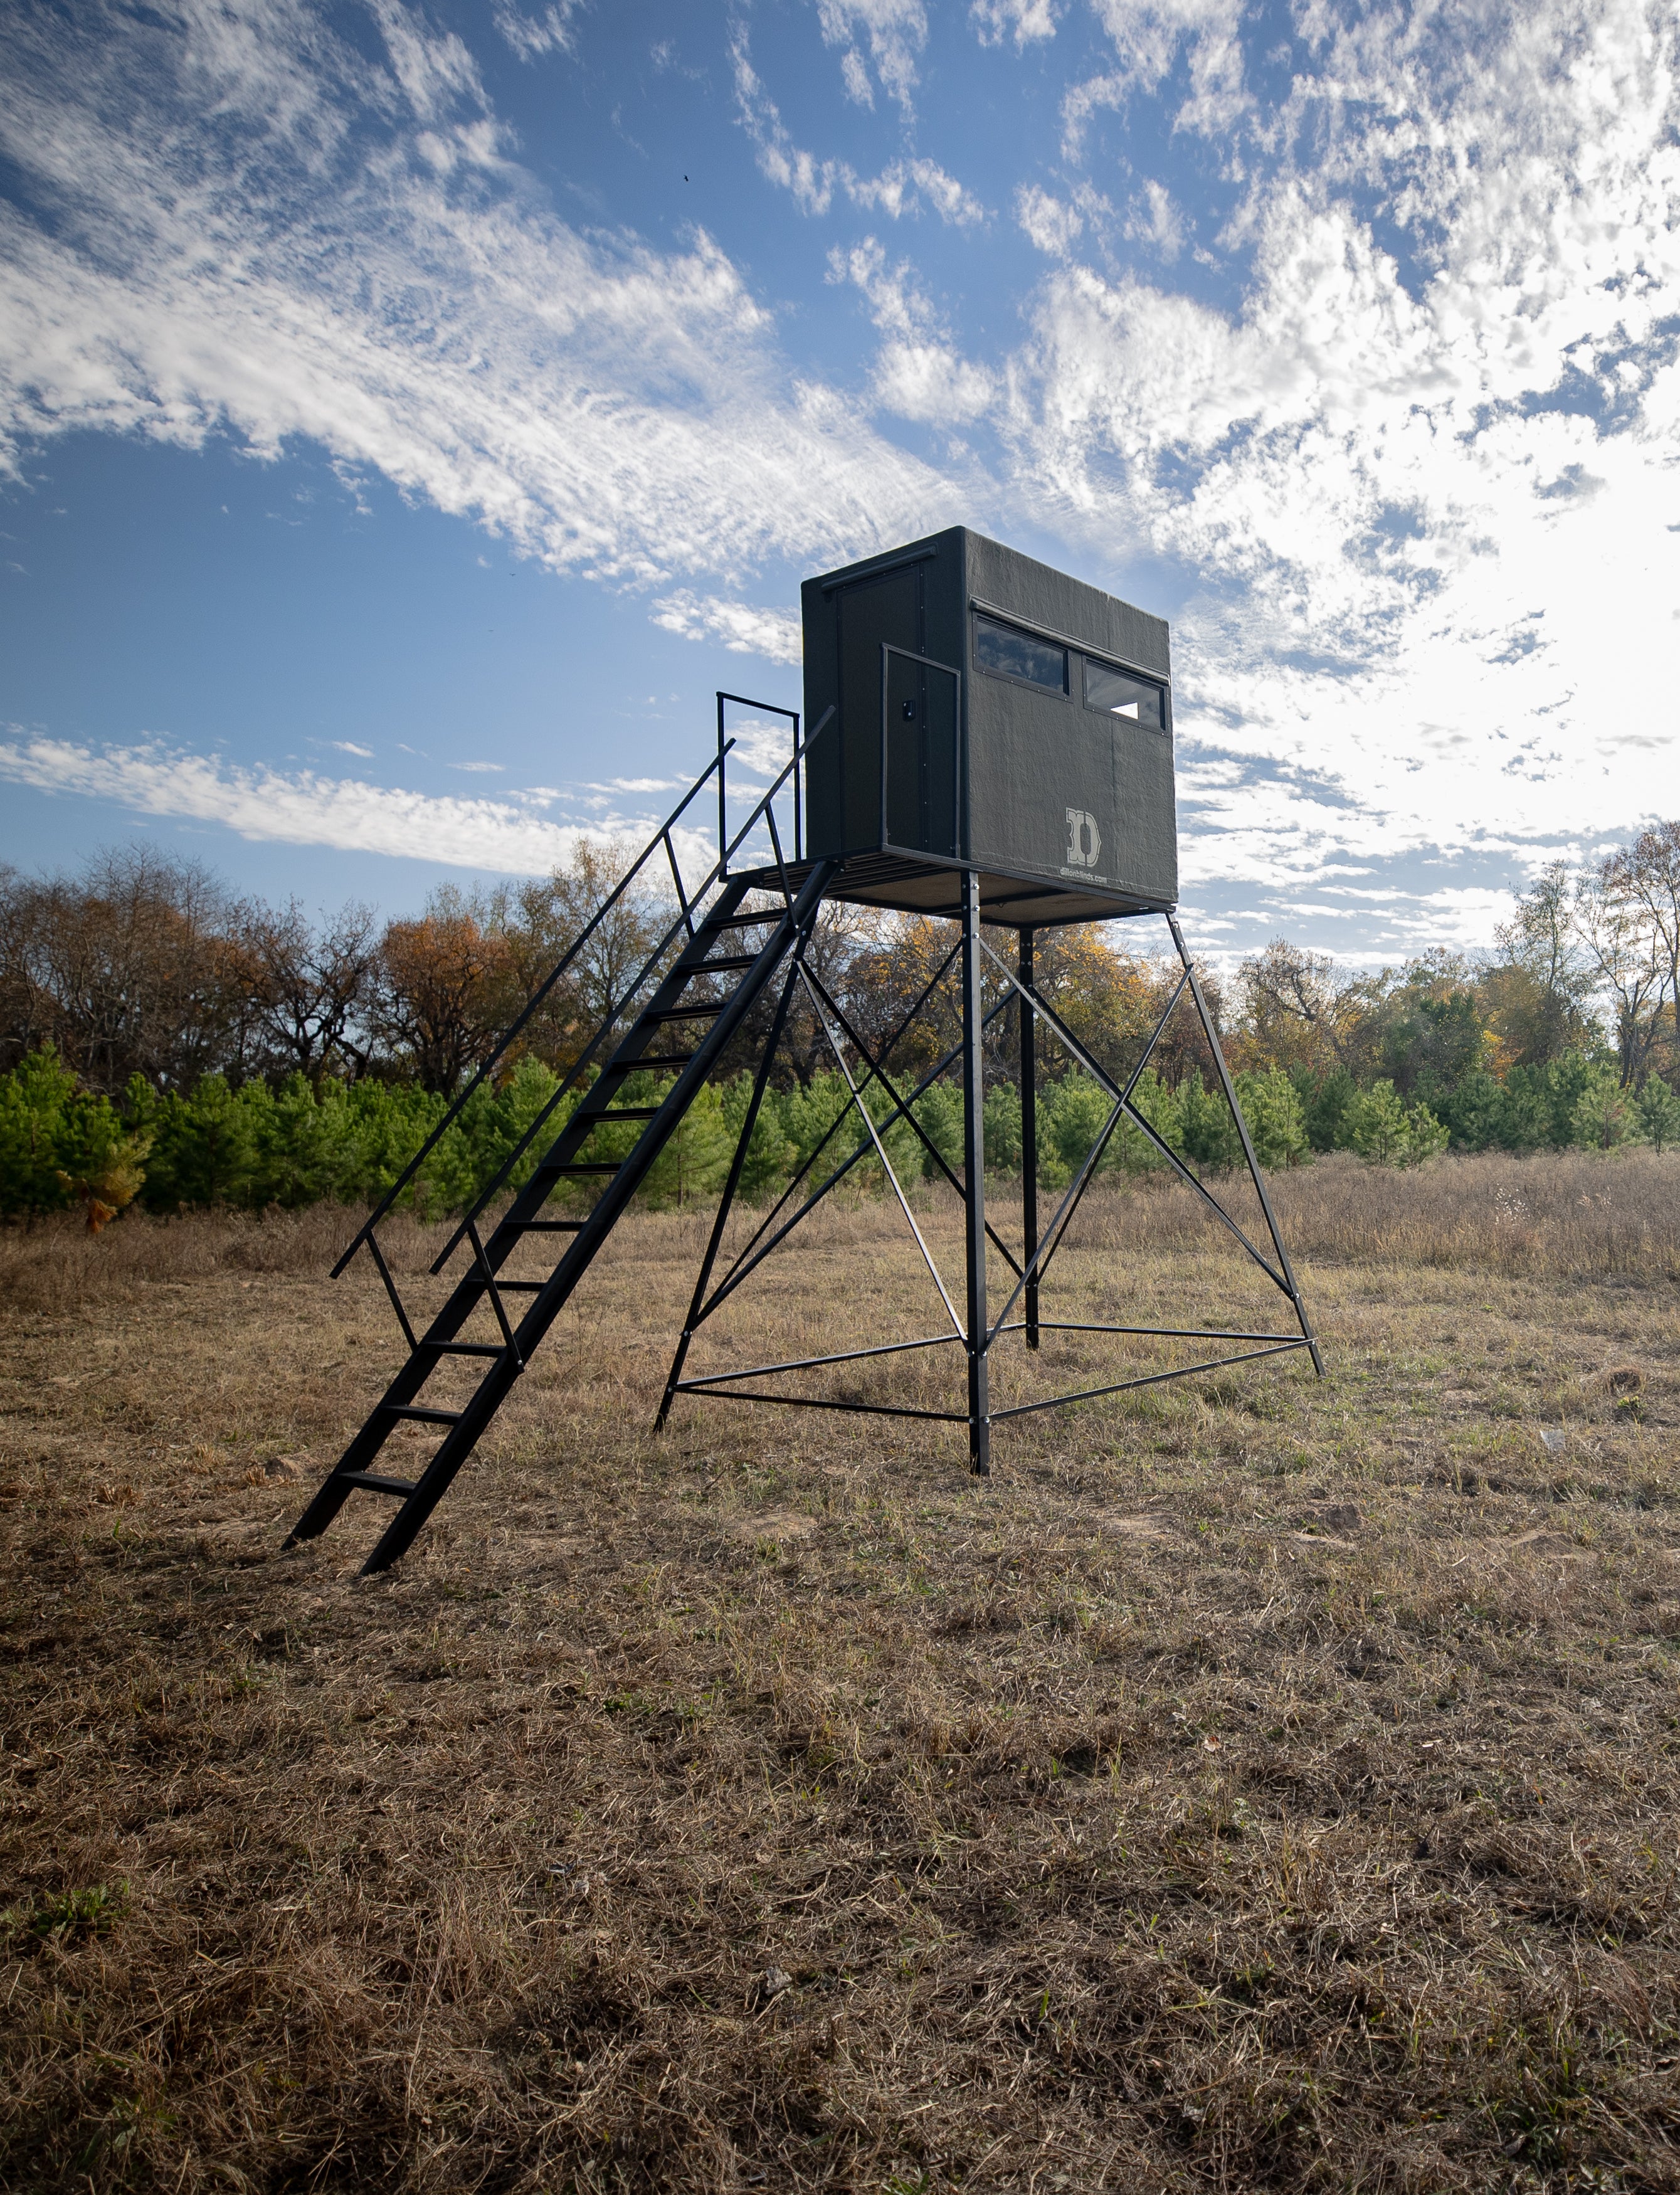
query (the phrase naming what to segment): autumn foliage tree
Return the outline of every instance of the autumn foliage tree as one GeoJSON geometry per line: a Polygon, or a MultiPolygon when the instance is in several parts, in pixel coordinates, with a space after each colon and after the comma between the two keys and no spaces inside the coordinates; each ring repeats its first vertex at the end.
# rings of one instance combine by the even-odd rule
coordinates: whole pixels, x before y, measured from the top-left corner
{"type": "Polygon", "coordinates": [[[114,1092],[135,1074],[181,1087],[245,1055],[250,1028],[249,996],[230,896],[207,869],[143,845],[98,854],[78,878],[25,879],[14,871],[0,872],[0,1064],[11,1065],[31,1051],[50,1044],[91,1088],[114,1092]]]}
{"type": "Polygon", "coordinates": [[[429,1090],[449,1095],[492,1052],[498,1034],[517,1009],[521,996],[514,954],[497,907],[446,886],[435,893],[421,918],[388,923],[380,941],[371,1016],[373,1032],[387,1052],[429,1090]]]}

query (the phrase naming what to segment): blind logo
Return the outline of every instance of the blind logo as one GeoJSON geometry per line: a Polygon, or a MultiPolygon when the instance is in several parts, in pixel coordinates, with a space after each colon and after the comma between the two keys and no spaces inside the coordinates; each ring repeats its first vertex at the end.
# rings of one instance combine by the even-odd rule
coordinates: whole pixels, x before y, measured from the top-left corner
{"type": "Polygon", "coordinates": [[[1068,838],[1065,859],[1067,863],[1084,869],[1094,869],[1101,856],[1102,843],[1096,819],[1090,813],[1069,807],[1066,811],[1068,838]]]}

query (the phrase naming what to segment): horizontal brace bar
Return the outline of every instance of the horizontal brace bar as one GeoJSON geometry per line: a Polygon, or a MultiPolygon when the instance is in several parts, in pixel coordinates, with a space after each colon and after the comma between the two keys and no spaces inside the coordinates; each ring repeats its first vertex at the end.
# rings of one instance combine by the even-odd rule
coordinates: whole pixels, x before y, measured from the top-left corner
{"type": "Polygon", "coordinates": [[[457,1423],[464,1414],[460,1411],[446,1410],[425,1406],[383,1403],[376,1407],[389,1416],[404,1420],[452,1425],[457,1423]]]}
{"type": "Polygon", "coordinates": [[[1217,1329],[1191,1329],[1111,1325],[1096,1322],[1079,1322],[1040,1319],[1038,1322],[1041,1329],[1110,1334],[1133,1336],[1213,1339],[1227,1341],[1295,1343],[1298,1337],[1265,1333],[1217,1329]]]}
{"type": "Polygon", "coordinates": [[[1309,1346],[1304,1339],[1296,1338],[1264,1349],[1246,1351],[1236,1356],[1205,1362],[1131,1380],[1114,1383],[992,1412],[992,1421],[1029,1414],[1204,1372],[1309,1346]]]}
{"type": "Polygon", "coordinates": [[[851,1362],[961,1342],[964,1337],[952,1333],[917,1339],[779,1363],[758,1366],[745,1370],[702,1375],[705,1383],[736,1381],[750,1378],[851,1362]]]}
{"type": "Polygon", "coordinates": [[[375,1473],[357,1472],[337,1474],[337,1483],[406,1499],[417,1491],[416,1483],[375,1473]]]}
{"type": "Polygon", "coordinates": [[[827,1400],[821,1398],[717,1391],[701,1381],[679,1382],[676,1391],[709,1395],[714,1399],[800,1407],[853,1414],[876,1414],[963,1424],[968,1423],[966,1414],[827,1400]]]}
{"type": "Polygon", "coordinates": [[[797,723],[799,718],[799,712],[783,706],[716,689],[718,700],[788,718],[797,723]]]}

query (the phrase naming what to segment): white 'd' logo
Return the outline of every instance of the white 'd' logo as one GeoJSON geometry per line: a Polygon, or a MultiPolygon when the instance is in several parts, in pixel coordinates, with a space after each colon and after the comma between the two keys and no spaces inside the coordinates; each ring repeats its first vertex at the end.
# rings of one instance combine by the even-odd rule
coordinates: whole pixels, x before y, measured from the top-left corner
{"type": "Polygon", "coordinates": [[[1066,860],[1069,864],[1093,869],[1102,855],[1102,839],[1095,817],[1088,812],[1069,808],[1066,811],[1068,835],[1066,860]]]}

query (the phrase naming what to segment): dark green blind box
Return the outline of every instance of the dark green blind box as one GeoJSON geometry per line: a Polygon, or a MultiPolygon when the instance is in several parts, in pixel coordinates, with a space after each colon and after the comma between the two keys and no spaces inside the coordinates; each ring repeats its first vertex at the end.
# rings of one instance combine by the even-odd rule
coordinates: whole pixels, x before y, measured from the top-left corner
{"type": "MultiPolygon", "coordinates": [[[[815,725],[831,705],[837,714],[813,743],[805,766],[808,856],[879,854],[980,868],[993,879],[1044,880],[1061,905],[1033,910],[1036,920],[1164,908],[1177,904],[1177,872],[1168,627],[1164,621],[969,529],[958,527],[805,583],[802,591],[806,723],[815,725]]],[[[1010,896],[988,888],[989,903],[1010,896]]]]}

